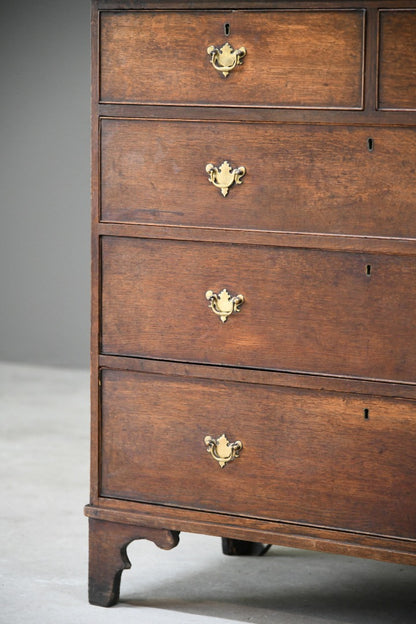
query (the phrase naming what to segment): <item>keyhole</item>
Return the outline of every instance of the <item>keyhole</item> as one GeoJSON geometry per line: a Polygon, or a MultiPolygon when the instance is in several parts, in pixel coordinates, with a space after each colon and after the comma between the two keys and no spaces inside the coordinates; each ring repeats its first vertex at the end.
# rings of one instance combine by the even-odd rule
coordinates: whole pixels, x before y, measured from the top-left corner
{"type": "Polygon", "coordinates": [[[229,23],[225,23],[224,26],[224,33],[226,37],[227,35],[227,38],[230,34],[230,25],[229,23]]]}
{"type": "Polygon", "coordinates": [[[368,420],[369,418],[369,410],[370,409],[366,408],[363,411],[364,419],[368,420]]]}
{"type": "Polygon", "coordinates": [[[374,139],[372,138],[368,138],[367,141],[367,145],[369,153],[374,151],[374,139]]]}
{"type": "Polygon", "coordinates": [[[369,276],[371,275],[372,268],[371,264],[367,264],[366,267],[366,275],[369,276]]]}

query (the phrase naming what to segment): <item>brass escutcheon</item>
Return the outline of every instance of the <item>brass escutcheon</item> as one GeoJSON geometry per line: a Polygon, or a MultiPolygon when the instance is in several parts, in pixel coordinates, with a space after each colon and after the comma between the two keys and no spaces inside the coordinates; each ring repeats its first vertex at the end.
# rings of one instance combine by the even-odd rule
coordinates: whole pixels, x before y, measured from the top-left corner
{"type": "Polygon", "coordinates": [[[230,462],[239,457],[239,454],[243,447],[242,442],[238,440],[234,442],[229,442],[224,433],[217,439],[207,435],[203,440],[207,447],[207,450],[211,455],[219,464],[222,469],[228,462],[230,462]]]}
{"type": "Polygon", "coordinates": [[[246,172],[244,165],[233,169],[230,165],[228,161],[224,161],[218,168],[211,163],[207,164],[205,169],[208,174],[208,179],[217,189],[218,187],[225,198],[229,192],[229,188],[234,184],[238,185],[242,183],[242,178],[246,172]]]}
{"type": "Polygon", "coordinates": [[[207,54],[211,57],[210,61],[214,68],[221,73],[225,77],[238,65],[242,65],[242,60],[247,52],[244,46],[236,50],[227,42],[219,48],[213,45],[209,46],[207,49],[207,54]]]}
{"type": "Polygon", "coordinates": [[[219,294],[215,294],[212,290],[208,290],[205,294],[206,299],[209,301],[209,306],[215,314],[219,316],[221,321],[225,323],[228,317],[234,312],[239,312],[241,306],[244,302],[244,296],[240,294],[233,297],[231,297],[227,290],[223,289],[219,294]]]}

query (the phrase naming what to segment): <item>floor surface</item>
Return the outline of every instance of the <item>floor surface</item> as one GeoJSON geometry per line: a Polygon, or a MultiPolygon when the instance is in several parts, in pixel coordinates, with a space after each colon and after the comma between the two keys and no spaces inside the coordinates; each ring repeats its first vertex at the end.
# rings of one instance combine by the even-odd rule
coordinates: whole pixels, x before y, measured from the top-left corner
{"type": "Polygon", "coordinates": [[[414,624],[416,620],[416,567],[398,565],[278,547],[273,547],[264,558],[236,558],[222,556],[219,538],[182,534],[179,546],[171,551],[162,551],[147,541],[132,542],[127,551],[133,567],[122,575],[120,604],[108,609],[90,606],[87,601],[87,520],[83,516],[83,506],[88,500],[89,407],[88,372],[0,363],[0,464],[2,492],[0,514],[0,622],[7,624],[131,624],[229,624],[239,622],[262,624],[414,624]]]}

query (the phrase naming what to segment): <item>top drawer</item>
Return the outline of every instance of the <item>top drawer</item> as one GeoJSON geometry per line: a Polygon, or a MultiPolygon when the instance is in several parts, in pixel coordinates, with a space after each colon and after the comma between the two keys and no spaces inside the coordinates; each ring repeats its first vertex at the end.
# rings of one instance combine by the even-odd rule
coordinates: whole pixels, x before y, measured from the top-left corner
{"type": "MultiPolygon", "coordinates": [[[[348,109],[361,109],[363,102],[363,68],[364,10],[313,11],[279,10],[275,11],[198,12],[103,11],[100,16],[100,101],[106,103],[239,106],[348,109]],[[207,49],[212,46],[220,49],[227,43],[234,50],[245,49],[246,53],[241,63],[225,75],[211,64],[207,49]]],[[[215,62],[218,67],[231,67],[234,59],[226,58],[225,49],[215,62]]]]}

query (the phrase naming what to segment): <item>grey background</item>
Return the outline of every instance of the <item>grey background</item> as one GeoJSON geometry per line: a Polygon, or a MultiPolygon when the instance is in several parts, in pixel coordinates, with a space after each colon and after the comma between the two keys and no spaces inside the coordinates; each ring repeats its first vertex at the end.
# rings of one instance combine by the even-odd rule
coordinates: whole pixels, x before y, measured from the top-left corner
{"type": "Polygon", "coordinates": [[[89,230],[90,225],[89,184],[89,104],[90,42],[89,38],[90,0],[0,0],[0,316],[0,360],[87,368],[89,349],[89,230]]]}

